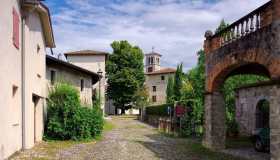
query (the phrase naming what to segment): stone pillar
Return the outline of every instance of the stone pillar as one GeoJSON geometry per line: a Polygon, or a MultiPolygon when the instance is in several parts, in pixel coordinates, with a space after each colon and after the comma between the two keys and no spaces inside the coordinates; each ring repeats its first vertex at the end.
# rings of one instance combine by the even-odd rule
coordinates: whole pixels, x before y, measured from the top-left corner
{"type": "Polygon", "coordinates": [[[224,99],[223,95],[219,92],[214,92],[205,95],[205,105],[204,126],[204,132],[203,145],[208,148],[212,150],[217,150],[224,149],[225,147],[226,132],[225,119],[226,121],[225,112],[225,106],[224,99]]]}
{"type": "MultiPolygon", "coordinates": [[[[270,42],[270,48],[271,46],[270,52],[279,58],[280,58],[280,23],[280,0],[272,0],[272,18],[271,31],[270,42]]],[[[280,77],[278,69],[278,66],[272,66],[273,68],[271,72],[272,72],[272,78],[278,78],[280,77]],[[274,72],[277,75],[273,75],[274,72]]]]}
{"type": "Polygon", "coordinates": [[[273,13],[272,11],[273,17],[273,21],[278,20],[280,20],[280,0],[272,0],[272,9],[273,13]]]}
{"type": "Polygon", "coordinates": [[[280,160],[280,87],[279,85],[275,85],[270,91],[270,144],[271,160],[280,160]]]}
{"type": "Polygon", "coordinates": [[[204,43],[204,47],[203,45],[204,49],[204,50],[206,54],[210,53],[212,50],[211,45],[212,47],[211,42],[211,38],[213,35],[212,31],[206,31],[205,34],[206,41],[205,39],[204,43]]]}

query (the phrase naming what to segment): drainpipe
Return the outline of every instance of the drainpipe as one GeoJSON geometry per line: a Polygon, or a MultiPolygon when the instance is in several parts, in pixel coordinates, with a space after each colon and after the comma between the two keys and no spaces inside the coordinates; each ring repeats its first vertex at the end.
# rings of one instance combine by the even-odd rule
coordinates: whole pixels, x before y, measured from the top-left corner
{"type": "Polygon", "coordinates": [[[24,149],[26,145],[25,132],[26,132],[25,127],[25,28],[24,30],[26,16],[23,12],[21,27],[21,59],[22,67],[21,73],[22,91],[22,149],[24,149]]]}

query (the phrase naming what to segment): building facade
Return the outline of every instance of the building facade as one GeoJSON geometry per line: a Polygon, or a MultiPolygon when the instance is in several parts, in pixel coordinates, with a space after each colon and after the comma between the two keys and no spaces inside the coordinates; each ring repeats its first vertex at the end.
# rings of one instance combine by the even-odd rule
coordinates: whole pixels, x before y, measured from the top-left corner
{"type": "Polygon", "coordinates": [[[152,52],[150,53],[145,55],[145,84],[148,89],[149,93],[149,101],[151,105],[157,105],[166,103],[166,91],[168,80],[170,76],[174,76],[176,69],[170,68],[165,68],[161,67],[160,62],[161,55],[158,53],[152,52]]]}
{"type": "Polygon", "coordinates": [[[94,94],[98,95],[98,98],[100,98],[101,104],[101,110],[102,108],[104,115],[105,113],[105,101],[106,99],[105,94],[106,78],[105,80],[106,71],[105,69],[106,61],[108,54],[109,53],[91,50],[82,50],[80,51],[76,51],[64,53],[68,61],[71,63],[86,69],[92,72],[98,73],[98,74],[102,75],[102,77],[99,82],[98,82],[92,86],[94,94]]]}
{"type": "Polygon", "coordinates": [[[1,57],[0,61],[2,66],[0,69],[0,87],[2,91],[0,94],[0,114],[0,128],[1,132],[0,141],[0,159],[5,159],[18,150],[31,148],[37,142],[42,140],[43,132],[43,112],[46,94],[45,93],[45,61],[46,49],[47,47],[54,48],[55,46],[49,11],[47,7],[42,3],[35,0],[31,1],[15,0],[2,0],[0,7],[1,12],[0,19],[0,24],[5,24],[0,26],[0,41],[1,57]]]}
{"type": "Polygon", "coordinates": [[[64,61],[58,59],[48,55],[46,57],[46,62],[47,66],[46,70],[47,88],[48,93],[57,82],[65,82],[70,84],[76,87],[76,88],[80,93],[80,99],[82,104],[86,106],[92,106],[93,99],[95,95],[94,95],[92,86],[96,84],[99,80],[99,76],[98,74],[85,69],[74,65],[64,61]]]}

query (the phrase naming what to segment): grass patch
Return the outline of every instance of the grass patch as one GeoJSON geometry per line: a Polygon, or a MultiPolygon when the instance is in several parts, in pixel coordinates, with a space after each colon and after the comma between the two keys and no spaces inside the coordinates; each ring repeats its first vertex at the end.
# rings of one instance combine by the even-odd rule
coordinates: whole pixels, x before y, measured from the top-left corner
{"type": "Polygon", "coordinates": [[[146,128],[146,126],[138,124],[133,124],[135,125],[130,125],[123,127],[126,129],[142,129],[146,128]]]}
{"type": "Polygon", "coordinates": [[[251,137],[239,137],[237,138],[227,138],[226,141],[226,148],[247,148],[254,147],[251,139],[249,138],[251,137]]]}
{"type": "Polygon", "coordinates": [[[131,119],[137,120],[138,118],[138,116],[136,115],[118,115],[116,116],[111,116],[113,120],[114,119],[118,119],[122,120],[131,119]]]}
{"type": "Polygon", "coordinates": [[[191,157],[192,157],[195,159],[216,160],[248,160],[242,158],[236,157],[219,152],[212,151],[202,146],[201,138],[181,138],[173,134],[167,134],[163,132],[160,132],[160,134],[167,137],[174,138],[178,139],[178,144],[176,145],[176,149],[186,153],[191,157]]]}
{"type": "Polygon", "coordinates": [[[193,142],[189,145],[189,149],[191,153],[197,155],[202,159],[217,160],[217,159],[220,160],[243,160],[240,158],[235,157],[228,155],[227,155],[223,153],[215,152],[211,151],[208,149],[202,146],[201,143],[197,143],[193,142]]]}
{"type": "Polygon", "coordinates": [[[113,123],[107,120],[106,119],[103,127],[103,131],[106,132],[113,130],[115,127],[113,123]]]}

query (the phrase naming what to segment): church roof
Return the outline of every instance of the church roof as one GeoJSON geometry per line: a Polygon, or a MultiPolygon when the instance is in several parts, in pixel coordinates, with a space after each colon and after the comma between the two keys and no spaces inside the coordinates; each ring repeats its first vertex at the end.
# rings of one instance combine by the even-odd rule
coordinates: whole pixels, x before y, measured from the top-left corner
{"type": "Polygon", "coordinates": [[[151,75],[166,74],[175,73],[176,71],[176,69],[172,68],[162,68],[162,69],[152,72],[148,72],[144,73],[147,75],[151,75]]]}
{"type": "Polygon", "coordinates": [[[156,55],[161,57],[162,55],[159,53],[152,51],[154,52],[151,52],[147,54],[145,54],[145,56],[149,56],[156,55]]]}

